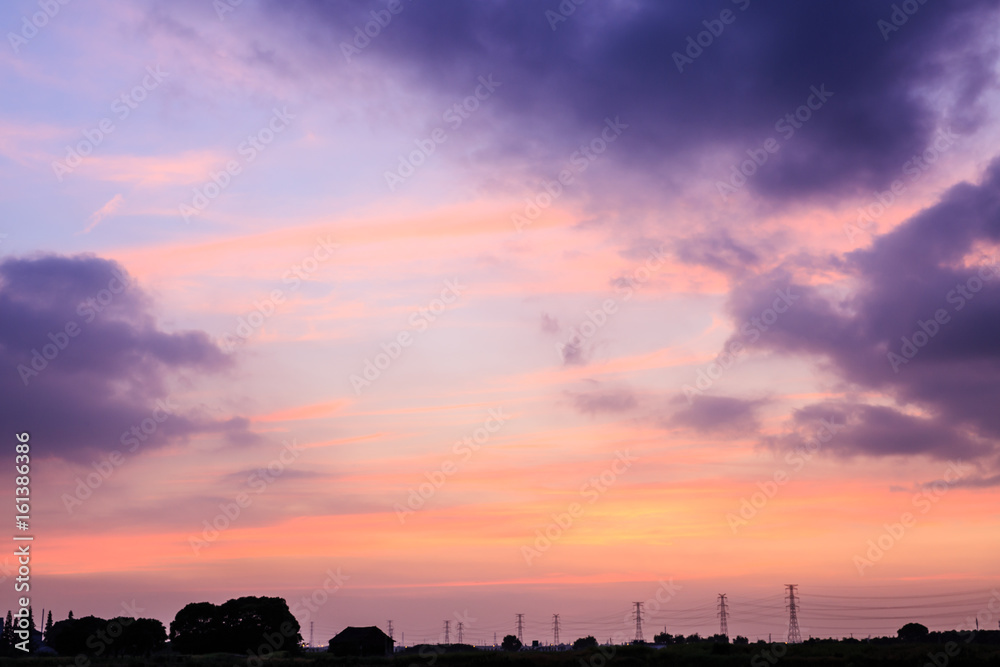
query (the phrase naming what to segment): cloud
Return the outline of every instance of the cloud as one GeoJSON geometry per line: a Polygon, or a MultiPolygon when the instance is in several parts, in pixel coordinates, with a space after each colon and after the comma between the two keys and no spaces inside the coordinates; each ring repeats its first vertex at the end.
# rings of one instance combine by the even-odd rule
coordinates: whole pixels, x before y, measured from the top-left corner
{"type": "Polygon", "coordinates": [[[849,293],[810,284],[796,284],[784,268],[738,285],[731,295],[730,308],[735,321],[743,321],[761,312],[772,299],[774,284],[789,284],[799,300],[755,344],[761,349],[815,359],[853,388],[882,393],[895,401],[901,409],[858,406],[843,410],[856,423],[835,450],[845,454],[925,454],[937,457],[982,455],[995,448],[1000,435],[1000,337],[1000,159],[987,168],[980,184],[959,183],[945,193],[940,201],[874,241],[870,247],[843,256],[816,260],[842,272],[855,287],[849,293]]]}
{"type": "Polygon", "coordinates": [[[857,455],[900,456],[926,455],[936,459],[970,459],[987,453],[990,447],[972,439],[960,429],[931,418],[907,414],[893,407],[843,401],[822,403],[807,406],[794,412],[785,434],[763,439],[767,445],[782,449],[821,449],[826,452],[841,457],[849,457],[857,455]],[[825,432],[830,435],[818,439],[817,435],[825,432]]]}
{"type": "Polygon", "coordinates": [[[542,313],[541,320],[541,328],[544,333],[549,334],[559,333],[560,327],[557,319],[547,313],[542,313]]]}
{"type": "Polygon", "coordinates": [[[84,462],[99,452],[123,448],[125,433],[139,427],[138,439],[143,448],[155,447],[200,433],[220,433],[233,442],[253,441],[246,419],[211,420],[199,409],[185,414],[170,397],[170,381],[177,376],[220,373],[230,366],[230,361],[202,331],[165,332],[156,327],[150,299],[117,262],[88,255],[71,256],[45,255],[28,258],[9,258],[0,263],[0,391],[0,402],[4,407],[2,421],[7,432],[29,431],[38,444],[37,454],[84,462]]]}
{"type": "Polygon", "coordinates": [[[582,413],[593,415],[600,413],[621,413],[630,411],[639,405],[636,397],[630,390],[623,388],[599,388],[594,391],[577,393],[569,392],[576,410],[582,413]]]}
{"type": "MultiPolygon", "coordinates": [[[[732,432],[741,432],[747,435],[756,434],[758,427],[756,412],[766,402],[762,400],[748,400],[729,397],[703,396],[696,396],[691,404],[678,410],[666,420],[666,425],[684,427],[707,433],[732,432]]],[[[686,401],[683,396],[675,398],[675,403],[686,401]]]]}
{"type": "Polygon", "coordinates": [[[93,230],[95,227],[107,217],[117,211],[119,207],[124,200],[123,195],[119,193],[91,215],[89,225],[79,234],[86,234],[93,230]]]}
{"type": "Polygon", "coordinates": [[[341,50],[384,4],[360,1],[333,3],[317,0],[269,1],[264,20],[293,19],[310,33],[295,44],[303,61],[345,69],[360,66],[382,67],[452,100],[466,97],[479,76],[493,74],[504,86],[490,101],[495,139],[480,155],[494,169],[504,157],[530,158],[543,177],[600,129],[605,119],[618,117],[630,127],[621,138],[630,149],[609,151],[607,156],[654,180],[689,174],[711,150],[746,159],[746,150],[759,149],[770,136],[780,140],[780,147],[746,186],[769,198],[781,200],[883,187],[898,176],[899,165],[926,147],[937,129],[948,125],[960,133],[972,132],[984,120],[984,95],[994,83],[996,4],[988,0],[924,5],[887,39],[877,25],[894,11],[891,0],[846,0],[834,3],[766,2],[722,3],[736,18],[680,73],[674,57],[722,10],[682,0],[634,0],[628,3],[586,3],[553,29],[544,13],[558,5],[527,0],[408,2],[349,65],[341,50]],[[794,119],[779,130],[777,123],[806,103],[814,86],[833,93],[804,125],[794,119]],[[941,93],[932,100],[926,90],[941,93]]]}

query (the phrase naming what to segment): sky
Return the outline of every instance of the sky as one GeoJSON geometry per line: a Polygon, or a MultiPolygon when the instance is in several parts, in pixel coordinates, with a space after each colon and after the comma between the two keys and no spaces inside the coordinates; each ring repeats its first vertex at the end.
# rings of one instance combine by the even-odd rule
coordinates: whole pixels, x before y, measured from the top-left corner
{"type": "MultiPolygon", "coordinates": [[[[132,3],[15,0],[0,7],[0,335],[0,420],[11,458],[18,432],[31,435],[32,606],[66,614],[116,616],[125,608],[168,624],[183,604],[252,595],[281,595],[318,645],[347,625],[393,625],[396,641],[440,640],[445,620],[479,643],[514,631],[515,613],[525,613],[525,640],[552,641],[552,616],[559,613],[563,639],[634,637],[633,603],[643,602],[644,632],[717,633],[717,595],[728,595],[730,635],[783,637],[788,631],[786,584],[795,584],[802,636],[887,635],[911,619],[934,629],[967,628],[999,601],[1000,497],[1000,191],[997,8],[994,2],[681,0],[371,0],[150,0],[132,3]]],[[[1,572],[11,586],[13,556],[1,572]]]]}

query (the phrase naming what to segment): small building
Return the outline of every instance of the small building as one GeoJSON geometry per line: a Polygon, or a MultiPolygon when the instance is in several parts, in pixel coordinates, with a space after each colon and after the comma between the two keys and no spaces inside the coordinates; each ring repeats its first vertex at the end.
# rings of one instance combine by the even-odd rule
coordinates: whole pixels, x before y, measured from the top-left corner
{"type": "Polygon", "coordinates": [[[330,640],[328,652],[337,656],[375,656],[392,655],[394,640],[376,626],[368,626],[366,627],[347,627],[330,640]]]}

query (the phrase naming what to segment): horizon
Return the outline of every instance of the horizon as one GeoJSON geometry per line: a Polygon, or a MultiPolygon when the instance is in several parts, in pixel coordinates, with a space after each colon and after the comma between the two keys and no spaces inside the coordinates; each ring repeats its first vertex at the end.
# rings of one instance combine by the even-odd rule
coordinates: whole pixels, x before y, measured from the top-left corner
{"type": "Polygon", "coordinates": [[[537,639],[551,638],[552,615],[601,641],[667,581],[680,587],[647,631],[716,634],[718,594],[728,595],[730,636],[787,635],[786,584],[798,585],[801,635],[891,634],[910,620],[943,631],[984,613],[1000,586],[1000,342],[1000,62],[995,44],[1000,8],[986,0],[954,6],[895,0],[802,4],[730,0],[695,6],[678,0],[434,2],[406,0],[153,0],[123,7],[108,1],[16,0],[1,7],[0,217],[0,420],[9,456],[0,491],[17,502],[11,531],[30,552],[30,590],[17,590],[17,554],[0,555],[0,579],[15,611],[26,593],[32,607],[109,618],[128,608],[168,625],[183,604],[258,595],[284,597],[307,634],[310,620],[329,637],[350,624],[428,637],[467,612],[466,636],[510,630],[524,612],[537,639]]]}

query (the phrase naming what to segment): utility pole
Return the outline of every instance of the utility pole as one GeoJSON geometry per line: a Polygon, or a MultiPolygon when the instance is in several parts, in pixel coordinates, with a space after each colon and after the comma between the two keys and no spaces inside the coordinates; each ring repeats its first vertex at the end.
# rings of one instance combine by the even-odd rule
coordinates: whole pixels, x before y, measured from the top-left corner
{"type": "Polygon", "coordinates": [[[727,611],[726,600],[726,594],[719,594],[719,607],[720,627],[720,634],[724,636],[728,637],[727,611]]]}
{"type": "Polygon", "coordinates": [[[523,613],[516,613],[517,621],[517,635],[519,642],[523,643],[523,613]]]}
{"type": "Polygon", "coordinates": [[[557,646],[560,644],[559,637],[559,614],[553,614],[553,625],[554,641],[554,645],[557,646]]]}
{"type": "Polygon", "coordinates": [[[641,623],[643,602],[634,602],[635,608],[634,614],[636,623],[636,627],[635,642],[644,642],[643,637],[641,623]]]}
{"type": "Polygon", "coordinates": [[[789,626],[787,642],[792,643],[800,643],[802,641],[797,618],[797,610],[795,592],[797,585],[793,584],[786,585],[788,592],[789,626]]]}
{"type": "Polygon", "coordinates": [[[444,644],[450,644],[450,621],[446,620],[444,622],[444,644]]]}

